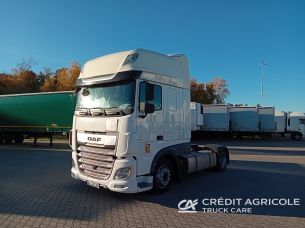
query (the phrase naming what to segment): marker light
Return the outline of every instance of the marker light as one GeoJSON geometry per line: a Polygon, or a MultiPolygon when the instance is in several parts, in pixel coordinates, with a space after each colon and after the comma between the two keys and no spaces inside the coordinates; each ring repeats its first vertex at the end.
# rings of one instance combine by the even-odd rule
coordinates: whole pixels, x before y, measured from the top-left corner
{"type": "Polygon", "coordinates": [[[124,65],[126,65],[132,63],[136,61],[138,57],[138,53],[135,53],[128,55],[125,60],[123,64],[124,65]]]}

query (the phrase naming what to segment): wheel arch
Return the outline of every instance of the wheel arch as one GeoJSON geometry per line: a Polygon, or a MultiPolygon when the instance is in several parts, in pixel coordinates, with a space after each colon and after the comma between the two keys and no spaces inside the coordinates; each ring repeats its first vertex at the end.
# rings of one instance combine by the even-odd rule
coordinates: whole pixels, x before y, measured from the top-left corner
{"type": "Polygon", "coordinates": [[[182,177],[182,166],[180,160],[180,158],[182,155],[186,150],[190,150],[190,144],[188,143],[182,143],[184,144],[180,144],[166,147],[157,152],[152,162],[150,170],[150,174],[153,175],[157,166],[158,162],[163,159],[167,159],[172,163],[174,171],[174,176],[176,180],[180,181],[182,177]]]}

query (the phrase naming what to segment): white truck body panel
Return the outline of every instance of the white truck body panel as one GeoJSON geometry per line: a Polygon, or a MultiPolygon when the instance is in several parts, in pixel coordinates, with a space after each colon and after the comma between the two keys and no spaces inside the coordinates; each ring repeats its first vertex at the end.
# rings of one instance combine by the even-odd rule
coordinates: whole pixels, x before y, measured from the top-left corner
{"type": "Polygon", "coordinates": [[[275,122],[276,130],[274,130],[278,133],[282,133],[286,132],[287,113],[282,111],[276,111],[275,114],[275,122]]]}
{"type": "Polygon", "coordinates": [[[273,107],[260,107],[258,108],[259,122],[259,128],[260,132],[274,132],[276,127],[275,126],[275,108],[273,107]]]}
{"type": "Polygon", "coordinates": [[[231,107],[230,108],[230,112],[231,130],[237,132],[258,132],[259,130],[259,119],[258,115],[257,108],[256,106],[252,107],[248,106],[233,106],[231,107]]]}
{"type": "Polygon", "coordinates": [[[200,103],[192,102],[190,103],[191,115],[191,130],[194,131],[201,130],[203,126],[204,122],[203,111],[203,107],[200,103]]]}
{"type": "Polygon", "coordinates": [[[228,131],[230,130],[229,119],[230,121],[229,109],[227,105],[217,104],[213,104],[215,105],[203,105],[203,118],[204,122],[203,129],[205,131],[211,131],[215,132],[220,131],[228,131]]]}

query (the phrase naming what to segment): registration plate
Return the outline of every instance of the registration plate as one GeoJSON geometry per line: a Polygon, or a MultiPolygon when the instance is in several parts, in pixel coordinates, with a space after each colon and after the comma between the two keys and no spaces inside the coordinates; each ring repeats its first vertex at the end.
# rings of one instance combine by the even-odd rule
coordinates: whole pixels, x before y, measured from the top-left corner
{"type": "Polygon", "coordinates": [[[88,183],[86,184],[92,187],[100,189],[99,188],[99,183],[89,180],[88,179],[86,183],[88,183]]]}

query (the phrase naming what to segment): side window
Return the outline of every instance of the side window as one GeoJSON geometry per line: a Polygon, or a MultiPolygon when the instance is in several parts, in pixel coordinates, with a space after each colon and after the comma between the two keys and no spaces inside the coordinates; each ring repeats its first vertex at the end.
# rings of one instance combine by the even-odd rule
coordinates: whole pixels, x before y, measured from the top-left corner
{"type": "Polygon", "coordinates": [[[162,87],[158,85],[154,85],[154,99],[150,101],[147,102],[153,104],[154,104],[155,108],[155,111],[159,111],[162,110],[162,87]]]}
{"type": "Polygon", "coordinates": [[[290,117],[288,120],[288,126],[290,126],[290,117]]]}
{"type": "Polygon", "coordinates": [[[145,96],[146,83],[145,82],[141,82],[139,85],[139,110],[144,110],[145,105],[146,101],[145,96]]]}
{"type": "Polygon", "coordinates": [[[300,124],[305,124],[305,119],[300,119],[299,122],[300,120],[300,124]]]}
{"type": "Polygon", "coordinates": [[[177,90],[174,88],[170,86],[168,86],[167,89],[167,110],[175,112],[177,111],[177,90]]]}
{"type": "MultiPolygon", "coordinates": [[[[154,88],[154,99],[149,101],[147,101],[147,103],[154,104],[155,107],[155,111],[159,111],[162,110],[162,87],[158,85],[153,84],[154,88]]],[[[139,110],[143,110],[145,106],[146,100],[145,96],[146,82],[141,82],[139,85],[139,110]]]]}

